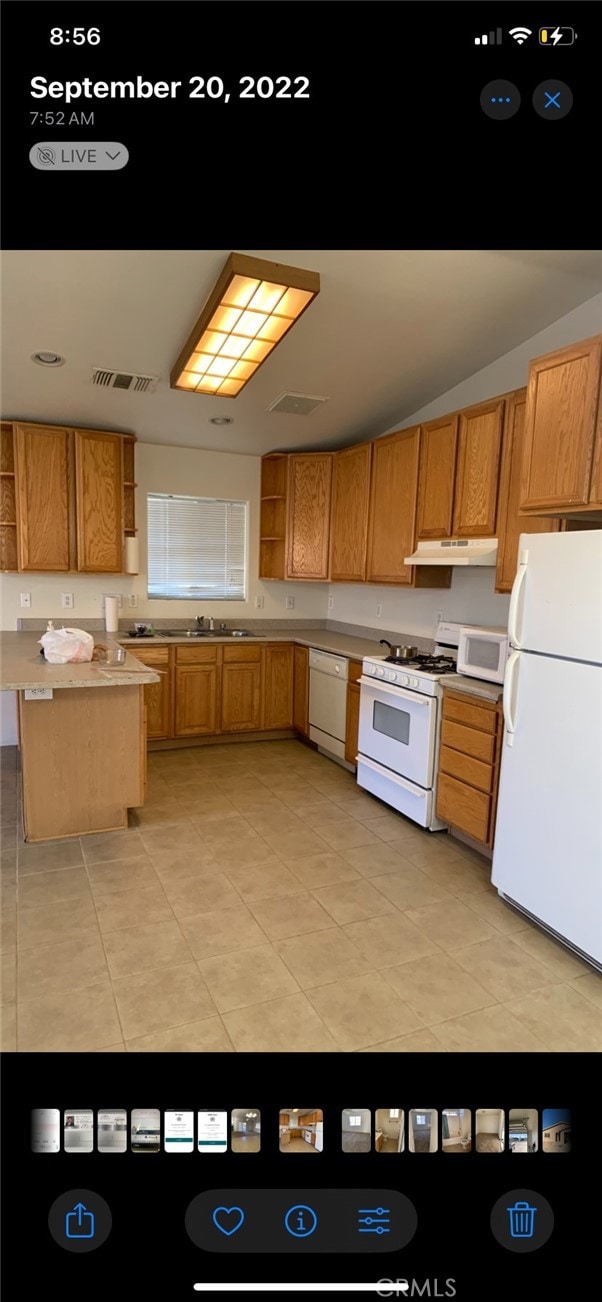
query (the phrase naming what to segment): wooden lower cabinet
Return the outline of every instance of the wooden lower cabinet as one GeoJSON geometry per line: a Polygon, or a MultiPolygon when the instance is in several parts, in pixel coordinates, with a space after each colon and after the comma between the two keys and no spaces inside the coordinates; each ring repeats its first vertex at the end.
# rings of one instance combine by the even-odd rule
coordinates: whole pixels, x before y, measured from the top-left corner
{"type": "Polygon", "coordinates": [[[294,655],[293,694],[293,727],[304,736],[309,736],[309,720],[308,716],[309,704],[309,651],[307,647],[295,645],[293,649],[294,655]]]}
{"type": "Polygon", "coordinates": [[[143,649],[136,652],[136,658],[148,667],[152,668],[160,677],[160,682],[155,684],[147,684],[144,688],[146,715],[146,734],[148,740],[158,740],[168,738],[170,734],[170,696],[169,647],[143,649]]]}
{"type": "Polygon", "coordinates": [[[362,671],[362,665],[360,661],[350,661],[347,691],[345,750],[345,761],[356,766],[358,747],[359,718],[360,700],[360,686],[358,681],[362,671]]]}
{"type": "Polygon", "coordinates": [[[178,665],[175,674],[175,724],[174,733],[176,737],[212,734],[218,732],[218,673],[217,664],[212,662],[204,664],[178,665]]]}
{"type": "MultiPolygon", "coordinates": [[[[224,662],[222,669],[221,715],[221,732],[255,731],[261,729],[261,650],[257,647],[257,659],[244,661],[224,662]]],[[[250,652],[256,648],[244,648],[250,652]]]]}
{"type": "Polygon", "coordinates": [[[447,690],[444,694],[436,808],[437,815],[454,827],[490,849],[493,845],[497,799],[502,728],[502,713],[500,703],[472,699],[462,694],[447,690]]]}
{"type": "Polygon", "coordinates": [[[269,729],[291,728],[293,721],[293,694],[294,652],[292,644],[276,644],[264,648],[263,728],[269,729]]]}

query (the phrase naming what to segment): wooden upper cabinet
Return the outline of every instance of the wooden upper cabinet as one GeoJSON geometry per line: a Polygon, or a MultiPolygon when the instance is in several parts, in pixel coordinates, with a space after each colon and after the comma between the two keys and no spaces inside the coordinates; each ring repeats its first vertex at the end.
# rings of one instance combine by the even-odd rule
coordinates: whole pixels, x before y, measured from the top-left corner
{"type": "Polygon", "coordinates": [[[292,644],[268,645],[265,649],[263,705],[264,703],[263,727],[268,729],[291,728],[293,720],[293,687],[294,653],[292,644]]]}
{"type": "Polygon", "coordinates": [[[68,571],[71,567],[70,481],[71,477],[71,431],[58,427],[15,424],[14,429],[14,441],[17,505],[17,545],[19,570],[68,571]]]}
{"type": "Polygon", "coordinates": [[[538,513],[543,510],[553,513],[586,509],[591,506],[602,507],[602,485],[595,481],[600,475],[600,443],[602,436],[598,407],[602,364],[602,334],[535,360],[530,365],[527,395],[520,507],[521,511],[538,513]]]}
{"type": "Polygon", "coordinates": [[[558,521],[551,518],[527,517],[519,515],[521,470],[523,457],[527,390],[525,388],[508,395],[506,399],[497,527],[498,537],[498,546],[495,591],[506,594],[511,591],[517,568],[519,536],[523,532],[534,533],[556,531],[559,525],[558,521]]]}
{"type": "Polygon", "coordinates": [[[307,736],[309,735],[309,721],[308,717],[309,699],[309,651],[307,647],[294,645],[294,683],[293,706],[293,725],[296,730],[307,736]]]}
{"type": "Polygon", "coordinates": [[[331,483],[333,454],[329,453],[289,455],[288,477],[287,578],[311,580],[328,580],[331,483]]]}
{"type": "Polygon", "coordinates": [[[334,457],[331,520],[330,578],[334,581],[362,582],[366,576],[366,566],[371,454],[372,444],[368,443],[355,446],[336,453],[334,457]]]}
{"type": "Polygon", "coordinates": [[[420,463],[416,531],[416,540],[441,539],[451,537],[452,527],[458,429],[458,415],[442,417],[424,424],[421,429],[420,463]]]}
{"type": "Polygon", "coordinates": [[[414,543],[420,427],[413,427],[375,440],[372,446],[372,467],[369,514],[367,580],[371,582],[403,584],[411,585],[413,568],[404,564],[404,558],[412,552],[414,543]]]}
{"type": "Polygon", "coordinates": [[[121,573],[123,569],[123,444],[121,436],[101,431],[87,430],[75,430],[76,501],[77,505],[77,569],[84,572],[121,573]]]}
{"type": "Polygon", "coordinates": [[[459,413],[457,463],[452,530],[454,538],[491,537],[496,536],[496,519],[498,492],[498,483],[505,399],[501,398],[467,409],[459,413]]]}

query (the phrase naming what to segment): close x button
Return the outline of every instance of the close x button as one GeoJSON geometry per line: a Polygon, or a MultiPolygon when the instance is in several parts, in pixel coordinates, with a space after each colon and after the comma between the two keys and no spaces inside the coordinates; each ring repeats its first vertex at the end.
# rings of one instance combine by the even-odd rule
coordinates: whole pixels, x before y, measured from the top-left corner
{"type": "Polygon", "coordinates": [[[185,1225],[187,1233],[196,1246],[210,1252],[245,1253],[311,1253],[388,1252],[400,1250],[411,1241],[417,1229],[417,1213],[409,1199],[400,1192],[387,1189],[292,1189],[220,1189],[203,1192],[193,1199],[186,1212],[185,1225]]]}

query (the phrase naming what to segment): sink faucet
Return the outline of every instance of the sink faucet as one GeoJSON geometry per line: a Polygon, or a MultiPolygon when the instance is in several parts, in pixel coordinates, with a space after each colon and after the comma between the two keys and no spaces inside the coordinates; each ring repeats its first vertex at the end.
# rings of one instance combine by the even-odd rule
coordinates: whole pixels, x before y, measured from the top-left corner
{"type": "Polygon", "coordinates": [[[197,629],[201,630],[204,626],[204,615],[197,615],[195,620],[197,629]]]}

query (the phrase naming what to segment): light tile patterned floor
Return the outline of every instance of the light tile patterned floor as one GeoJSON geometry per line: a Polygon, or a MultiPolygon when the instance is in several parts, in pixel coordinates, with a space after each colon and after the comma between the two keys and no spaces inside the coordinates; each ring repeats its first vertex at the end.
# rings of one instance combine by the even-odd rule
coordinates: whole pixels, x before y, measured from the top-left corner
{"type": "Polygon", "coordinates": [[[127,831],[36,845],[23,844],[18,821],[18,775],[9,751],[2,774],[2,1046],[8,1050],[394,1052],[602,1050],[602,978],[500,901],[490,884],[488,862],[445,834],[429,834],[358,789],[352,774],[297,741],[287,740],[154,752],[149,757],[148,802],[127,831]]]}

